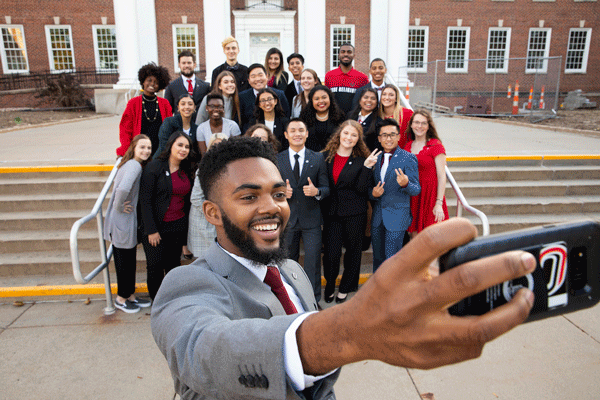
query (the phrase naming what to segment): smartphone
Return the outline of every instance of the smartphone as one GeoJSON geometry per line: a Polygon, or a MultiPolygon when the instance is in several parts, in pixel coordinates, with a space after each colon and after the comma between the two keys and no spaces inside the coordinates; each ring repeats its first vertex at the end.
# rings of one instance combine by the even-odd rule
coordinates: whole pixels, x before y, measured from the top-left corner
{"type": "Polygon", "coordinates": [[[481,258],[511,250],[523,250],[533,254],[537,261],[536,270],[524,277],[493,286],[450,307],[449,312],[454,315],[481,315],[508,302],[519,289],[528,288],[535,293],[534,305],[526,322],[537,320],[591,307],[600,302],[600,223],[592,220],[585,220],[526,229],[505,233],[479,237],[464,245],[451,250],[440,258],[440,273],[458,265],[481,258]]]}

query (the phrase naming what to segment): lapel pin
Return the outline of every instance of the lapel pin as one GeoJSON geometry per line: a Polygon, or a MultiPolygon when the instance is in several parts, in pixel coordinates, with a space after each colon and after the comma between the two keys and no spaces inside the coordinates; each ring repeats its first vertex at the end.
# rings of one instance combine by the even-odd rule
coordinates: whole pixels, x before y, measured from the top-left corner
{"type": "Polygon", "coordinates": [[[297,278],[297,274],[296,273],[292,273],[292,276],[295,281],[297,278]]]}
{"type": "Polygon", "coordinates": [[[350,161],[347,163],[350,165],[353,163],[350,161]]]}
{"type": "Polygon", "coordinates": [[[166,176],[167,176],[171,175],[169,173],[169,171],[165,171],[166,176]]]}

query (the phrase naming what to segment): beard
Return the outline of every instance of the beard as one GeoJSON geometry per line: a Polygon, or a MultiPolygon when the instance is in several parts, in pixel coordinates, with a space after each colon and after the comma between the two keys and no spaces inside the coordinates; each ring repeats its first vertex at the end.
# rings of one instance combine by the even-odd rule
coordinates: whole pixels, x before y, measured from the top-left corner
{"type": "Polygon", "coordinates": [[[352,65],[353,60],[345,61],[340,60],[340,64],[344,66],[344,67],[348,67],[352,65]]]}
{"type": "Polygon", "coordinates": [[[191,78],[194,74],[195,71],[192,69],[190,70],[181,70],[181,74],[187,78],[191,78]]]}
{"type": "MultiPolygon", "coordinates": [[[[223,228],[229,240],[239,248],[244,257],[256,263],[266,265],[275,265],[280,266],[287,257],[287,251],[284,241],[286,230],[282,228],[279,238],[279,247],[275,249],[265,250],[259,249],[252,238],[248,233],[237,226],[229,219],[225,213],[222,213],[223,228]]],[[[283,226],[283,221],[280,217],[276,217],[279,221],[280,225],[283,226]]],[[[251,229],[249,225],[248,229],[251,229]]]]}

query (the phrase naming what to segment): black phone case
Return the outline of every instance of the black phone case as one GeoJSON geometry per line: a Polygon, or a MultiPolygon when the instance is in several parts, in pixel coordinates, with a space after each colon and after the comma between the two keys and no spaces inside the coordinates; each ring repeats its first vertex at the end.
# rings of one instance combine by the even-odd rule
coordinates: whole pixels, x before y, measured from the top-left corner
{"type": "Polygon", "coordinates": [[[590,307],[600,302],[600,223],[590,220],[586,220],[526,229],[478,238],[443,255],[440,259],[440,273],[458,265],[477,259],[512,250],[521,250],[528,251],[536,257],[537,266],[533,273],[521,278],[493,286],[450,307],[449,312],[454,315],[481,315],[508,302],[521,287],[531,288],[535,295],[535,301],[527,322],[562,314],[590,307]]]}

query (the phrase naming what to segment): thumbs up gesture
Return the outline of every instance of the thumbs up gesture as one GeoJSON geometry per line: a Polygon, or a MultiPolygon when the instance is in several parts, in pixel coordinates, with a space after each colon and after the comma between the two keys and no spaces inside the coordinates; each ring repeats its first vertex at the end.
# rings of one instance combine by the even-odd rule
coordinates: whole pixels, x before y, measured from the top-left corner
{"type": "Polygon", "coordinates": [[[303,191],[305,195],[306,196],[313,197],[317,195],[318,193],[318,189],[315,187],[310,178],[308,178],[308,185],[303,186],[303,191]]]}
{"type": "Polygon", "coordinates": [[[289,179],[286,179],[286,197],[287,199],[291,198],[293,194],[293,190],[289,182],[289,179]]]}
{"type": "Polygon", "coordinates": [[[403,172],[401,168],[398,168],[395,170],[396,174],[396,178],[398,183],[401,187],[405,187],[407,186],[409,182],[409,178],[403,172]]]}

